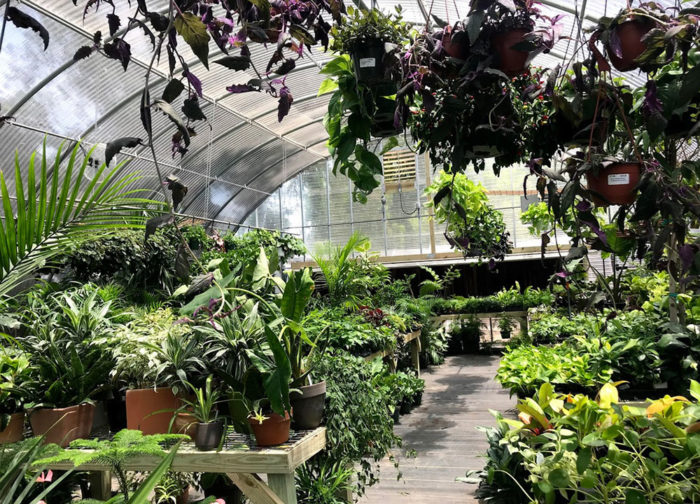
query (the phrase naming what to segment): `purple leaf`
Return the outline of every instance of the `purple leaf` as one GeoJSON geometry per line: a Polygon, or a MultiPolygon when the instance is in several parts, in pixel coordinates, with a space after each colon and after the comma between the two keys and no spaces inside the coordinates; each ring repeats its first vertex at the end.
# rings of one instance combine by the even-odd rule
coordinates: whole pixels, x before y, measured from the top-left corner
{"type": "Polygon", "coordinates": [[[649,116],[663,113],[663,105],[658,96],[658,90],[655,81],[651,80],[647,80],[644,101],[642,105],[642,110],[644,114],[649,116]]]}
{"type": "Polygon", "coordinates": [[[293,102],[293,96],[286,85],[280,89],[279,95],[280,97],[278,103],[278,122],[281,122],[285,116],[289,113],[290,108],[293,102]]]}
{"type": "Polygon", "coordinates": [[[24,29],[30,29],[39,34],[44,44],[44,50],[48,49],[49,41],[49,32],[42,24],[32,17],[14,7],[7,7],[6,15],[8,20],[13,23],[16,27],[24,29]]]}
{"type": "Polygon", "coordinates": [[[695,253],[695,246],[687,244],[680,247],[678,251],[680,259],[681,259],[683,272],[687,272],[693,264],[695,253]]]}
{"type": "Polygon", "coordinates": [[[590,202],[586,200],[582,200],[576,205],[576,209],[580,212],[590,212],[592,208],[592,206],[590,202]]]}
{"type": "Polygon", "coordinates": [[[243,93],[253,91],[256,89],[254,88],[248,84],[235,84],[233,85],[225,87],[227,91],[231,93],[243,93]]]}
{"type": "Polygon", "coordinates": [[[190,84],[195,90],[198,96],[202,98],[202,84],[200,80],[192,73],[186,68],[183,73],[185,77],[186,77],[190,84]]]}
{"type": "Polygon", "coordinates": [[[103,49],[107,57],[120,61],[125,71],[126,71],[131,57],[131,49],[129,44],[121,38],[115,38],[112,42],[104,44],[103,49]]]}
{"type": "Polygon", "coordinates": [[[119,16],[115,14],[111,13],[107,15],[110,36],[113,37],[118,30],[121,25],[121,20],[119,16]]]}
{"type": "Polygon", "coordinates": [[[565,271],[563,271],[555,273],[555,276],[565,279],[569,277],[571,274],[565,271]]]}

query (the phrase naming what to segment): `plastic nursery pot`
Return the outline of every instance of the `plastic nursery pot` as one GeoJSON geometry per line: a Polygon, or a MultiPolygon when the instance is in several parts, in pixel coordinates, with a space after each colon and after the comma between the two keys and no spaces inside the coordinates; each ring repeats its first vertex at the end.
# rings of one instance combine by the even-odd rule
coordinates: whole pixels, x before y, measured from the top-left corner
{"type": "Polygon", "coordinates": [[[24,428],[25,414],[23,411],[19,413],[10,414],[10,419],[8,424],[4,430],[0,431],[0,444],[19,442],[23,438],[24,428]]]}
{"type": "Polygon", "coordinates": [[[492,37],[491,41],[493,49],[498,58],[498,64],[497,68],[510,77],[513,77],[521,73],[526,69],[529,52],[515,49],[512,47],[524,41],[524,36],[530,32],[528,30],[518,29],[500,33],[492,37]]]}
{"type": "Polygon", "coordinates": [[[396,107],[396,101],[383,97],[379,97],[377,100],[377,110],[372,120],[370,131],[372,136],[378,138],[383,138],[397,135],[404,131],[402,127],[395,127],[394,122],[394,115],[396,107]]]}
{"type": "Polygon", "coordinates": [[[598,175],[591,173],[587,174],[588,189],[593,193],[593,201],[597,206],[620,205],[625,205],[632,204],[636,198],[636,187],[640,180],[641,168],[641,163],[614,163],[606,167],[600,169],[598,175]]]}
{"type": "Polygon", "coordinates": [[[63,408],[44,408],[33,410],[29,415],[29,419],[34,435],[45,435],[45,443],[53,443],[66,447],[73,440],[89,437],[92,428],[95,408],[93,404],[82,404],[63,408]]]}
{"type": "Polygon", "coordinates": [[[118,432],[127,427],[126,410],[126,404],[123,395],[120,394],[105,401],[105,406],[109,428],[111,432],[118,432]]]}
{"type": "Polygon", "coordinates": [[[299,387],[300,392],[292,392],[290,395],[290,400],[293,411],[293,418],[295,426],[299,429],[315,429],[321,425],[325,408],[326,382],[322,382],[306,386],[299,387]]]}
{"type": "Polygon", "coordinates": [[[147,435],[168,433],[173,411],[180,407],[181,403],[168,386],[163,388],[135,389],[126,391],[126,403],[127,429],[140,430],[147,435]],[[168,410],[161,413],[152,414],[162,410],[168,410]]]}
{"type": "Polygon", "coordinates": [[[353,68],[358,83],[374,87],[374,92],[380,95],[387,95],[395,93],[397,89],[397,83],[385,77],[385,66],[383,61],[386,53],[384,42],[379,40],[370,40],[363,44],[360,44],[352,54],[353,68]]]}
{"type": "Polygon", "coordinates": [[[203,423],[197,423],[194,438],[196,448],[201,451],[209,451],[218,448],[224,431],[224,425],[222,420],[218,420],[213,422],[203,423]]]}
{"type": "Polygon", "coordinates": [[[258,446],[273,446],[282,444],[289,440],[290,434],[290,426],[291,420],[288,412],[285,412],[285,416],[283,417],[275,413],[266,414],[266,419],[260,422],[252,415],[248,417],[249,423],[253,431],[258,446]]]}
{"type": "Polygon", "coordinates": [[[615,51],[610,40],[606,44],[606,50],[612,64],[617,70],[624,72],[633,70],[639,67],[636,60],[646,49],[647,45],[643,38],[653,27],[653,23],[646,20],[637,19],[633,19],[624,22],[616,26],[610,37],[616,37],[619,42],[619,52],[615,51]]]}

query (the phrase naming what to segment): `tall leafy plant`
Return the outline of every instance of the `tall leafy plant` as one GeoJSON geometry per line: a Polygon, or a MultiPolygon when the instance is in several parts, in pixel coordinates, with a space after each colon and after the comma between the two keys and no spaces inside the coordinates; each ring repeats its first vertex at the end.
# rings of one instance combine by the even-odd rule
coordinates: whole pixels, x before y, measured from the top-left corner
{"type": "Polygon", "coordinates": [[[14,170],[16,198],[16,209],[12,204],[6,174],[0,170],[0,191],[4,215],[3,221],[0,225],[0,295],[7,294],[17,287],[24,279],[57,255],[67,243],[89,239],[96,231],[143,226],[143,210],[157,202],[135,196],[137,190],[128,188],[140,178],[135,173],[119,177],[123,163],[110,170],[103,163],[86,186],[86,170],[92,150],[78,164],[79,144],[74,147],[65,166],[61,166],[63,144],[59,148],[51,167],[44,142],[39,168],[35,153],[30,157],[25,177],[16,154],[14,170]]]}
{"type": "Polygon", "coordinates": [[[323,253],[312,256],[321,270],[326,281],[330,303],[335,305],[343,303],[357,304],[360,295],[368,293],[363,277],[354,266],[353,253],[365,252],[369,249],[370,243],[368,238],[363,236],[358,232],[354,232],[343,247],[338,247],[329,246],[323,253]]]}

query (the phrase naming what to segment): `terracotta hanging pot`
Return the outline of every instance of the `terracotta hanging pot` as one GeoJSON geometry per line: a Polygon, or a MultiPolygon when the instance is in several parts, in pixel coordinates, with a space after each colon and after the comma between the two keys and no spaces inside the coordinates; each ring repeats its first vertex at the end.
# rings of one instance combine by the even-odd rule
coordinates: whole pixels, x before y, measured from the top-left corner
{"type": "Polygon", "coordinates": [[[267,418],[260,423],[252,414],[248,419],[256,440],[257,446],[273,446],[282,444],[289,440],[290,434],[290,425],[291,421],[289,413],[285,411],[285,416],[283,417],[275,413],[264,414],[267,418]]]}
{"type": "Polygon", "coordinates": [[[441,42],[444,50],[448,56],[462,60],[466,59],[469,53],[469,42],[468,38],[464,32],[460,32],[461,36],[453,36],[453,27],[448,25],[444,28],[441,42]]]}
{"type": "Polygon", "coordinates": [[[638,64],[635,60],[646,50],[647,45],[643,38],[653,27],[653,23],[646,20],[636,19],[632,19],[618,24],[610,35],[611,39],[615,37],[615,41],[608,41],[606,44],[606,50],[612,64],[616,69],[622,72],[630,71],[638,68],[638,64]]]}
{"type": "Polygon", "coordinates": [[[636,188],[639,182],[641,174],[641,163],[636,162],[624,163],[613,163],[606,167],[600,169],[597,175],[591,173],[587,174],[588,189],[593,193],[592,197],[593,201],[597,206],[620,205],[626,205],[634,203],[636,196],[636,188]]]}
{"type": "Polygon", "coordinates": [[[10,419],[8,424],[4,430],[0,431],[0,444],[19,442],[23,438],[24,428],[25,414],[23,411],[19,413],[10,414],[10,419]]]}
{"type": "Polygon", "coordinates": [[[127,429],[140,430],[145,434],[164,434],[168,431],[174,411],[182,405],[179,398],[175,396],[169,387],[127,390],[126,399],[127,429]],[[160,413],[152,414],[157,411],[164,411],[160,413]]]}
{"type": "Polygon", "coordinates": [[[498,63],[497,68],[510,77],[514,77],[526,70],[529,51],[514,49],[514,46],[524,41],[524,37],[530,32],[524,29],[518,29],[500,33],[494,36],[491,41],[493,50],[498,57],[498,63]]]}
{"type": "Polygon", "coordinates": [[[89,437],[93,423],[95,407],[91,404],[82,404],[63,408],[44,408],[33,410],[29,415],[29,419],[34,435],[45,435],[45,443],[53,443],[66,447],[73,440],[89,437]]]}

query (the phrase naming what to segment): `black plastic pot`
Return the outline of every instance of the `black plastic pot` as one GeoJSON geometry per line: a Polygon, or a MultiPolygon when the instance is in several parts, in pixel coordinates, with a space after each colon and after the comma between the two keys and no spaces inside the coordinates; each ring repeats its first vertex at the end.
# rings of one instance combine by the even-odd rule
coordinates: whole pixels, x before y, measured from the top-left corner
{"type": "Polygon", "coordinates": [[[377,110],[374,115],[370,130],[373,137],[380,138],[390,137],[402,133],[403,128],[394,126],[394,116],[396,108],[396,101],[383,97],[379,97],[376,102],[377,110]]]}
{"type": "Polygon", "coordinates": [[[360,44],[352,54],[353,68],[358,83],[368,86],[372,86],[376,95],[387,95],[394,94],[397,89],[397,83],[386,77],[384,58],[386,54],[385,43],[379,40],[370,40],[363,44],[360,44]]]}
{"type": "Polygon", "coordinates": [[[220,420],[207,423],[198,423],[195,436],[195,445],[198,450],[205,451],[210,451],[219,447],[223,433],[223,421],[220,420]]]}
{"type": "Polygon", "coordinates": [[[298,388],[301,392],[292,392],[290,395],[290,400],[293,412],[293,419],[295,426],[299,429],[314,429],[321,425],[323,418],[325,404],[326,386],[326,381],[298,388]]]}

